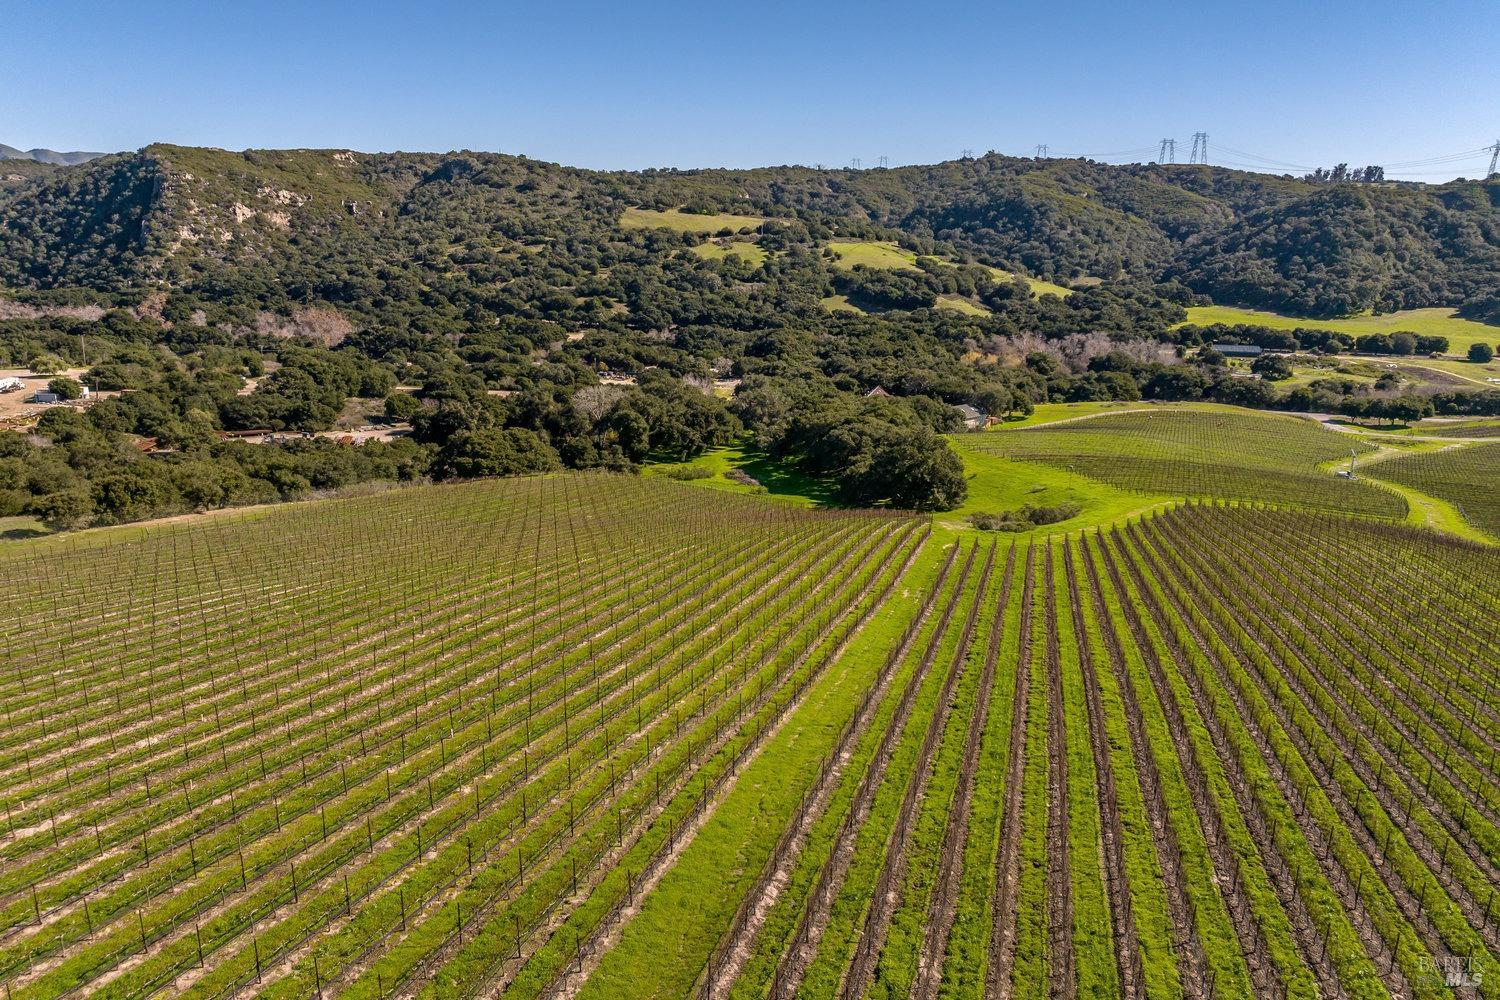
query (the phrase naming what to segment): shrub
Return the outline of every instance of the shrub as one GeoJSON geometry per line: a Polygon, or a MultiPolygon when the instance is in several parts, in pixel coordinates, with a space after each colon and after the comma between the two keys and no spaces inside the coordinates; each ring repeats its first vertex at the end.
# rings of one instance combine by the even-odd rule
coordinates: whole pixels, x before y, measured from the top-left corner
{"type": "Polygon", "coordinates": [[[1026,505],[1021,508],[1021,513],[1027,517],[1033,524],[1042,525],[1057,523],[1070,519],[1078,515],[1081,509],[1080,504],[1069,502],[1048,506],[1038,506],[1026,505]]]}
{"type": "Polygon", "coordinates": [[[1487,364],[1494,359],[1495,351],[1491,345],[1477,342],[1470,346],[1467,355],[1469,361],[1483,364],[1487,364]]]}
{"type": "Polygon", "coordinates": [[[48,383],[48,390],[65,400],[76,400],[82,395],[82,388],[79,382],[69,377],[59,377],[51,379],[48,383]]]}
{"type": "Polygon", "coordinates": [[[409,393],[397,392],[387,397],[384,402],[384,413],[387,420],[393,422],[408,422],[423,409],[422,403],[409,393]]]}
{"type": "Polygon", "coordinates": [[[664,473],[668,478],[684,481],[697,480],[708,478],[712,475],[712,471],[706,467],[694,465],[678,465],[667,469],[664,473]]]}
{"type": "Polygon", "coordinates": [[[975,513],[968,518],[976,529],[989,531],[1024,532],[1036,527],[1062,522],[1078,515],[1081,509],[1078,504],[1069,502],[1050,506],[1024,505],[1017,510],[994,513],[975,513]]]}
{"type": "Polygon", "coordinates": [[[1293,368],[1291,362],[1285,357],[1278,355],[1266,354],[1255,359],[1251,366],[1251,370],[1265,380],[1270,381],[1281,381],[1291,378],[1293,374],[1293,368]]]}
{"type": "Polygon", "coordinates": [[[561,467],[556,451],[533,431],[518,428],[465,431],[454,435],[440,450],[434,465],[438,478],[469,478],[487,476],[513,476],[555,471],[561,467]]]}
{"type": "Polygon", "coordinates": [[[1030,521],[1020,517],[1018,512],[1009,511],[996,513],[978,513],[971,515],[969,519],[976,529],[988,531],[1002,531],[1017,532],[1029,530],[1036,526],[1030,521]]]}
{"type": "Polygon", "coordinates": [[[32,499],[28,506],[28,512],[54,530],[64,530],[82,525],[95,511],[91,495],[84,489],[67,489],[42,495],[32,499]]]}

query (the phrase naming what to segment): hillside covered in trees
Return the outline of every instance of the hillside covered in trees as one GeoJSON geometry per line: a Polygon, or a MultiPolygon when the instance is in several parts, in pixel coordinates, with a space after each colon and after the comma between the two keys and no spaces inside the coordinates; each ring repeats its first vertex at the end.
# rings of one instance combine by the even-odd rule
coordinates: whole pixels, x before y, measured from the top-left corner
{"type": "Polygon", "coordinates": [[[1500,182],[1459,181],[1434,187],[1353,183],[1332,185],[1197,165],[1113,166],[1078,160],[1031,160],[990,155],[927,166],[858,171],[779,167],[745,170],[597,172],[499,154],[361,154],[332,151],[222,151],[156,145],[13,185],[0,199],[0,275],[12,286],[122,288],[152,278],[222,301],[225,280],[238,292],[226,305],[310,298],[360,309],[368,281],[446,279],[433,293],[458,306],[486,298],[486,286],[524,278],[556,288],[564,277],[592,280],[584,309],[600,297],[624,298],[599,271],[654,245],[641,233],[630,239],[619,226],[628,208],[671,209],[767,219],[762,241],[768,249],[810,248],[829,236],[898,239],[912,248],[1050,279],[1175,280],[1217,301],[1320,317],[1458,303],[1500,285],[1500,182]]]}
{"type": "MultiPolygon", "coordinates": [[[[919,167],[857,171],[780,167],[746,170],[594,172],[509,155],[220,150],[154,146],[73,166],[0,167],[0,367],[84,368],[92,389],[122,393],[83,412],[49,414],[32,438],[0,433],[0,516],[28,510],[61,525],[300,495],[361,480],[501,474],[558,468],[631,468],[647,460],[680,459],[748,433],[762,451],[831,481],[845,501],[943,509],[963,500],[962,467],[941,434],[960,428],[956,404],[999,415],[1056,400],[1202,398],[1313,411],[1395,404],[1328,379],[1279,395],[1268,381],[1233,378],[1218,358],[1189,353],[1214,338],[1261,342],[1266,331],[1182,327],[1190,304],[1246,304],[1310,317],[1444,305],[1490,320],[1500,279],[1500,182],[1459,182],[1434,187],[1314,182],[1190,165],[1133,165],[988,156],[919,167]],[[314,432],[330,428],[360,400],[367,414],[411,425],[411,437],[350,457],[325,441],[269,448],[220,439],[228,431],[314,432]]],[[[1452,412],[1491,412],[1495,395],[1465,392],[1412,404],[1452,412]]],[[[1302,331],[1305,350],[1352,350],[1353,340],[1302,331]]],[[[1435,345],[1405,337],[1405,353],[1435,345]]]]}

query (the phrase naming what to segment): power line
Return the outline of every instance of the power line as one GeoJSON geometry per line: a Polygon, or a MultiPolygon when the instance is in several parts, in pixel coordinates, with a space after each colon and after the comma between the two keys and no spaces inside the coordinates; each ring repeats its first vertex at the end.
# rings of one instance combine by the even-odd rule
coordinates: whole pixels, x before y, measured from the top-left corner
{"type": "MultiPolygon", "coordinates": [[[[1453,169],[1433,171],[1386,171],[1384,176],[1388,178],[1429,178],[1452,179],[1462,174],[1456,174],[1453,169]]],[[[1473,179],[1481,180],[1485,178],[1477,176],[1473,179]]]]}
{"type": "Polygon", "coordinates": [[[1216,143],[1212,148],[1243,160],[1257,161],[1272,166],[1301,171],[1313,171],[1317,167],[1280,161],[1216,143]]]}
{"type": "Polygon", "coordinates": [[[1043,144],[1040,148],[1047,150],[1047,155],[1051,158],[1074,159],[1091,159],[1100,160],[1121,157],[1144,157],[1157,151],[1158,146],[1149,146],[1126,150],[1107,152],[1068,152],[1050,153],[1050,146],[1043,144]]]}
{"type": "Polygon", "coordinates": [[[1216,156],[1214,161],[1215,165],[1237,169],[1249,172],[1262,173],[1269,173],[1270,169],[1263,164],[1248,163],[1216,156]]]}
{"type": "Polygon", "coordinates": [[[1397,168],[1424,166],[1455,162],[1475,158],[1491,151],[1491,147],[1487,146],[1481,148],[1416,160],[1393,162],[1386,166],[1397,168]]]}
{"type": "Polygon", "coordinates": [[[1157,151],[1158,146],[1146,146],[1133,149],[1120,151],[1067,154],[1070,158],[1102,159],[1128,156],[1144,156],[1157,151]]]}
{"type": "MultiPolygon", "coordinates": [[[[1213,162],[1223,166],[1257,172],[1278,172],[1311,173],[1319,169],[1317,165],[1295,163],[1216,143],[1211,146],[1207,131],[1196,131],[1193,136],[1188,162],[1208,165],[1210,150],[1214,153],[1213,162]]],[[[1401,177],[1443,176],[1444,170],[1422,171],[1407,168],[1439,167],[1471,161],[1485,154],[1490,154],[1490,166],[1485,176],[1494,175],[1500,168],[1500,139],[1493,144],[1472,149],[1405,161],[1397,161],[1384,164],[1386,176],[1401,177]]],[[[1033,148],[1036,159],[1060,158],[1105,161],[1123,159],[1127,162],[1143,162],[1154,153],[1157,163],[1175,163],[1176,139],[1164,137],[1154,146],[1108,152],[1052,153],[1048,144],[1040,143],[1033,148]]]]}

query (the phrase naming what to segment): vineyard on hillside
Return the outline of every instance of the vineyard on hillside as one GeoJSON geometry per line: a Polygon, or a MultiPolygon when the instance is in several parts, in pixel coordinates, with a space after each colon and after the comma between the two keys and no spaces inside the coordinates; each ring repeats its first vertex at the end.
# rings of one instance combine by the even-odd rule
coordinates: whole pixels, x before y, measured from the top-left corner
{"type": "Polygon", "coordinates": [[[1445,437],[1491,438],[1500,437],[1500,421],[1484,420],[1482,421],[1459,421],[1449,424],[1428,426],[1424,424],[1419,428],[1420,434],[1445,437]]]}
{"type": "Polygon", "coordinates": [[[1373,464],[1367,471],[1370,476],[1408,486],[1452,503],[1471,524],[1495,537],[1500,537],[1500,443],[1485,443],[1469,447],[1444,447],[1438,451],[1410,455],[1373,464]]]}
{"type": "MultiPolygon", "coordinates": [[[[832,759],[842,763],[815,776],[732,919],[716,922],[691,954],[662,947],[675,912],[649,898],[616,947],[591,967],[580,996],[884,997],[1015,996],[1450,996],[1444,975],[1468,976],[1483,997],[1500,994],[1492,959],[1500,945],[1500,799],[1494,754],[1500,743],[1500,657],[1491,623],[1500,607],[1500,562],[1491,550],[1329,516],[1189,506],[1132,525],[1038,545],[977,543],[951,548],[917,618],[893,648],[832,759]],[[1356,581],[1388,581],[1380,609],[1368,608],[1356,581]],[[638,985],[648,954],[656,987],[638,985]]],[[[680,866],[715,863],[690,845],[680,866]]]]}
{"type": "MultiPolygon", "coordinates": [[[[8,1000],[66,996],[672,998],[1500,997],[1500,550],[1345,513],[1191,501],[1147,516],[1040,540],[949,530],[905,514],[808,510],[656,479],[566,475],[414,489],[213,519],[51,539],[2,550],[0,782],[0,975],[8,1000]]],[[[1275,422],[1280,438],[1238,438],[1266,462],[1292,459],[1336,489],[1327,506],[1395,494],[1321,473],[1299,421],[1275,422]]],[[[1163,473],[1233,491],[1238,483],[1177,436],[1127,422],[1123,453],[1147,447],[1178,455],[1163,473]]]]}
{"type": "Polygon", "coordinates": [[[966,437],[975,449],[1009,458],[1064,468],[1124,489],[1174,497],[1239,499],[1398,518],[1406,513],[1406,501],[1390,490],[1334,477],[1318,466],[1372,450],[1371,445],[1297,417],[1224,411],[1180,411],[1154,413],[1128,412],[966,437]]]}
{"type": "Polygon", "coordinates": [[[0,748],[6,824],[0,847],[0,973],[9,997],[186,995],[383,996],[421,992],[443,972],[443,995],[554,982],[571,958],[554,923],[592,933],[648,887],[660,868],[890,589],[927,528],[912,517],[808,512],[627,478],[564,477],[395,493],[223,525],[166,526],[137,541],[96,544],[90,537],[1,559],[8,663],[0,687],[6,722],[0,748]]]}

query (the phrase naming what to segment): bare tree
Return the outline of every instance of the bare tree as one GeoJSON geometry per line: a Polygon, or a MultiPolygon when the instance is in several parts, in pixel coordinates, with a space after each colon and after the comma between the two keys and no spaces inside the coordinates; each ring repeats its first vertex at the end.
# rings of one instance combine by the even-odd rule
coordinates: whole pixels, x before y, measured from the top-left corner
{"type": "Polygon", "coordinates": [[[603,385],[584,386],[575,392],[571,400],[574,407],[581,415],[592,422],[597,422],[624,393],[624,390],[617,386],[603,385]]]}

